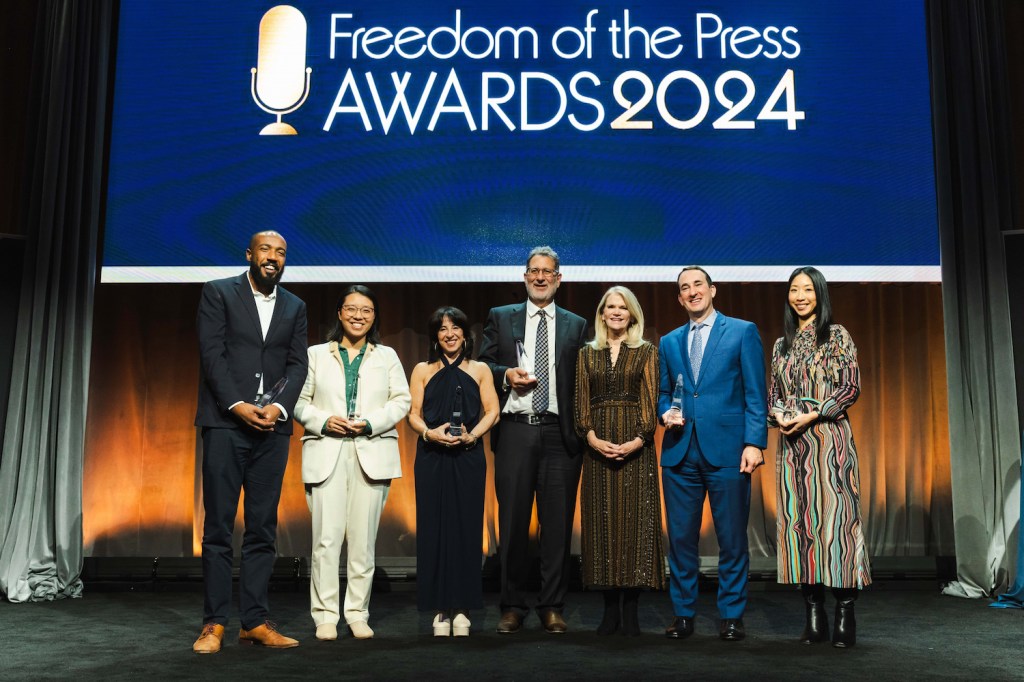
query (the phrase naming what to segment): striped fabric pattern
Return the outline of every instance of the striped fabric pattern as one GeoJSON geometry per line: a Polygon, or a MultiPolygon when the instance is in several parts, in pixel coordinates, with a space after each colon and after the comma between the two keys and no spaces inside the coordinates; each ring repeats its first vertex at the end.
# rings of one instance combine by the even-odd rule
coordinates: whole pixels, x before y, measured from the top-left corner
{"type": "MultiPolygon", "coordinates": [[[[801,434],[792,436],[780,434],[776,457],[778,557],[778,582],[788,584],[805,583],[844,588],[861,588],[871,583],[870,568],[865,542],[860,504],[860,485],[858,457],[847,412],[860,395],[860,378],[856,348],[847,330],[840,325],[831,325],[829,342],[816,348],[813,328],[799,332],[788,354],[781,355],[782,339],[776,340],[771,363],[772,376],[769,394],[769,409],[790,395],[818,400],[821,418],[801,434]]],[[[770,411],[769,426],[778,426],[770,411]]]]}

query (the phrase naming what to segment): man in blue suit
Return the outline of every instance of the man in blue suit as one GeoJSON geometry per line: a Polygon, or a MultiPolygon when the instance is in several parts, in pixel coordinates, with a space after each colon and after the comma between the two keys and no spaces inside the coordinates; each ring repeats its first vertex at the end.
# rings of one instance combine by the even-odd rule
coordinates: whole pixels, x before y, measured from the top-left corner
{"type": "Polygon", "coordinates": [[[765,365],[761,340],[755,324],[716,313],[713,302],[717,290],[706,270],[698,266],[687,266],[677,277],[679,302],[688,314],[689,322],[661,338],[659,351],[660,367],[659,413],[665,426],[661,458],[670,543],[670,593],[676,618],[666,631],[667,637],[681,639],[693,634],[699,563],[698,547],[704,500],[708,496],[720,549],[718,605],[721,618],[719,636],[726,641],[740,641],[746,636],[742,619],[746,604],[749,561],[747,533],[750,499],[750,476],[764,461],[762,451],[767,445],[765,365]],[[682,377],[682,411],[671,409],[677,378],[682,377]]]}

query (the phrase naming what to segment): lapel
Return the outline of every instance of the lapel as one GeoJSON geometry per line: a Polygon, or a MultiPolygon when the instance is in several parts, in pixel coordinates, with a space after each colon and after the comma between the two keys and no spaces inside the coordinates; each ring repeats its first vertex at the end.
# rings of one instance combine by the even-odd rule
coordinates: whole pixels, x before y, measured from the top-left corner
{"type": "Polygon", "coordinates": [[[266,341],[269,341],[278,329],[286,311],[285,312],[286,302],[279,285],[277,286],[276,293],[276,297],[273,314],[268,329],[266,341]]]}
{"type": "MultiPolygon", "coordinates": [[[[696,386],[696,379],[693,377],[691,364],[689,360],[688,345],[688,338],[690,326],[688,321],[681,329],[681,333],[679,337],[679,356],[682,358],[683,362],[685,376],[689,378],[689,385],[696,386]]],[[[673,384],[674,386],[674,377],[673,384]]]]}
{"type": "Polygon", "coordinates": [[[706,344],[702,356],[700,377],[698,379],[694,387],[707,375],[710,364],[714,358],[714,354],[721,339],[725,332],[725,327],[727,323],[727,319],[722,313],[718,312],[715,323],[708,335],[706,344]]]}
{"type": "Polygon", "coordinates": [[[330,355],[334,358],[342,372],[343,377],[344,375],[344,364],[340,354],[340,347],[337,341],[330,341],[328,345],[330,355]]]}
{"type": "Polygon", "coordinates": [[[567,312],[556,306],[555,309],[556,327],[555,348],[555,364],[556,372],[559,364],[558,361],[561,349],[565,347],[568,339],[569,325],[567,312]]]}
{"type": "MultiPolygon", "coordinates": [[[[236,292],[241,306],[246,311],[247,315],[254,326],[254,331],[258,338],[262,339],[262,330],[252,288],[249,282],[247,273],[243,273],[236,281],[236,292]]],[[[275,306],[275,314],[277,311],[277,306],[275,306]]]]}
{"type": "Polygon", "coordinates": [[[516,339],[525,343],[526,311],[526,304],[522,303],[517,305],[511,310],[510,320],[513,339],[513,347],[512,352],[514,358],[515,352],[514,343],[516,339]]]}

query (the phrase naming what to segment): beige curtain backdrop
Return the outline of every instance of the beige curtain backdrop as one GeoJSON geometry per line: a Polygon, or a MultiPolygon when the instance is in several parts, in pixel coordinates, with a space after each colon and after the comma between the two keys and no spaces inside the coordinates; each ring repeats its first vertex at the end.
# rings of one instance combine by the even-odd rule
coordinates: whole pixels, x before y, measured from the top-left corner
{"type": "MultiPolygon", "coordinates": [[[[102,285],[98,288],[83,489],[84,540],[86,556],[198,556],[200,534],[198,466],[194,418],[198,364],[194,319],[200,286],[102,285]]],[[[861,460],[862,494],[870,553],[874,556],[953,555],[941,290],[937,284],[847,284],[833,285],[831,290],[837,319],[848,328],[859,350],[864,392],[850,414],[861,460]]],[[[525,298],[522,283],[501,284],[371,284],[379,297],[384,343],[397,349],[407,372],[427,355],[426,319],[436,307],[449,303],[466,310],[478,337],[488,308],[525,298]]],[[[404,477],[394,482],[379,533],[378,557],[414,557],[416,532],[413,469],[416,436],[406,426],[401,435],[404,477]]],[[[720,283],[715,306],[724,313],[756,322],[767,353],[781,330],[785,283],[759,284],[720,283]]],[[[300,477],[301,447],[295,434],[281,502],[278,551],[283,556],[309,556],[310,526],[300,477]]],[[[755,475],[749,538],[754,556],[775,555],[774,431],[767,455],[768,465],[755,475]]],[[[671,283],[630,285],[646,313],[648,338],[653,342],[685,321],[671,283]]],[[[309,306],[311,343],[319,342],[331,321],[340,284],[291,285],[309,306]]],[[[597,302],[609,284],[573,283],[569,264],[556,302],[592,321],[597,302]]],[[[496,506],[489,474],[483,552],[496,551],[496,506]]],[[[705,522],[701,554],[718,555],[709,516],[705,522]]],[[[301,253],[289,257],[301,263],[301,253]]]]}

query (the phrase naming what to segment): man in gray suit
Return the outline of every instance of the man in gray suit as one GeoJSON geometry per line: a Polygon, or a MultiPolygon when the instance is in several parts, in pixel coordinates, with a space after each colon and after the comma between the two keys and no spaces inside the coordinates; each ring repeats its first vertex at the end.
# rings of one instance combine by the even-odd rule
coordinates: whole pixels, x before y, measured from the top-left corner
{"type": "Polygon", "coordinates": [[[586,325],[584,319],[553,304],[561,279],[558,256],[550,247],[540,246],[529,252],[524,277],[528,301],[492,309],[488,315],[479,359],[490,366],[502,405],[501,426],[491,431],[495,455],[495,482],[498,505],[501,576],[501,617],[496,631],[505,635],[518,632],[528,611],[525,592],[529,563],[527,552],[534,497],[540,525],[540,555],[541,585],[536,605],[544,629],[550,633],[565,633],[566,625],[562,613],[569,582],[569,554],[577,491],[582,465],[582,448],[574,427],[574,392],[578,351],[585,341],[586,325]]]}

